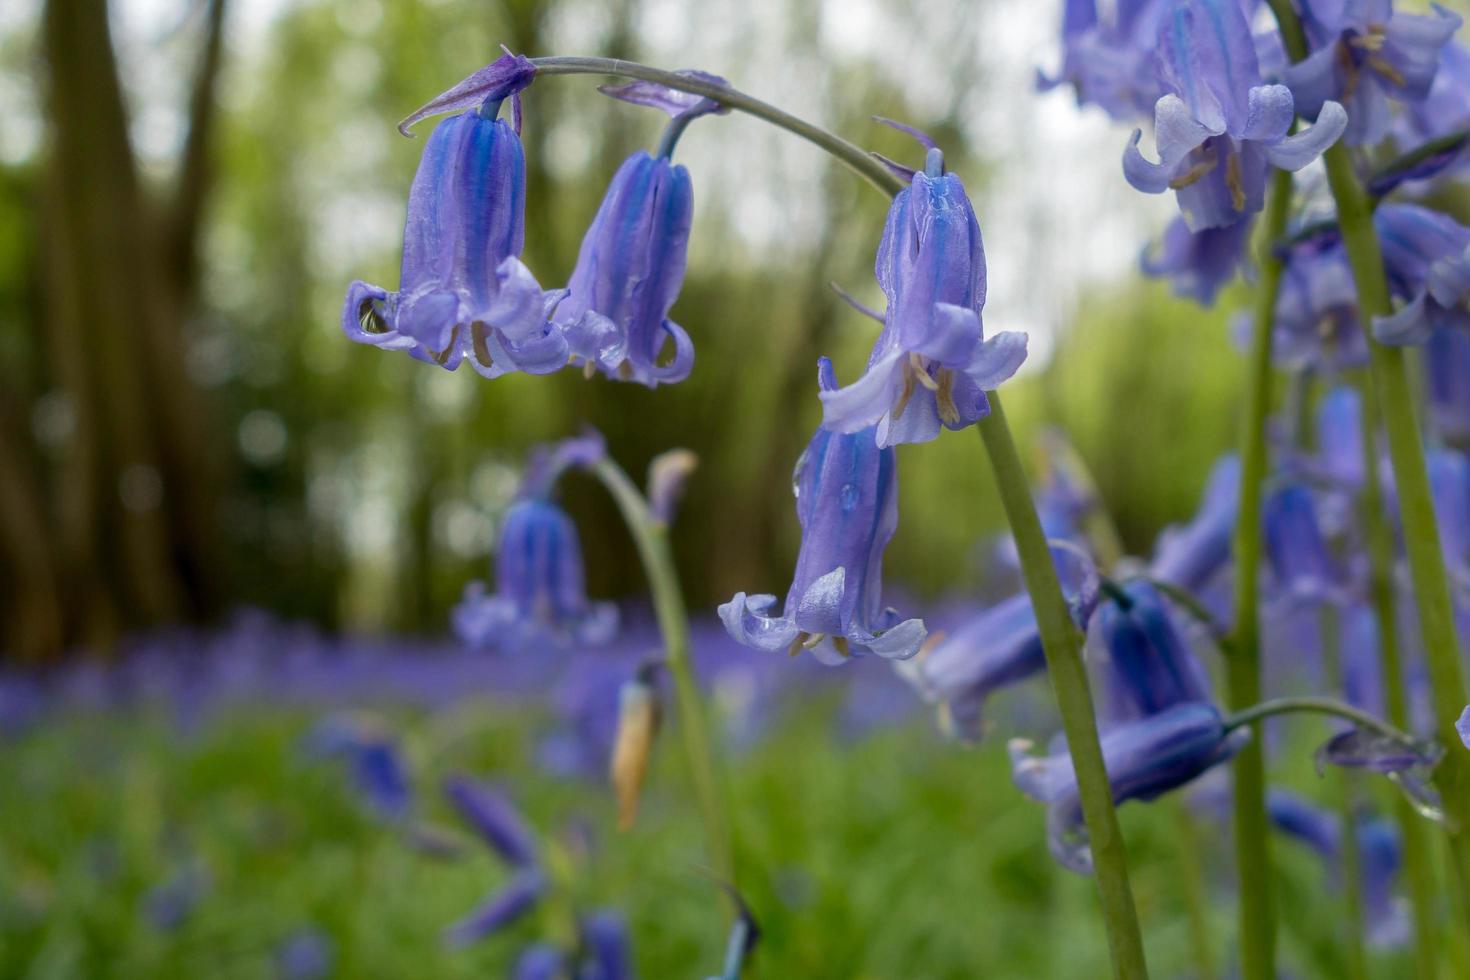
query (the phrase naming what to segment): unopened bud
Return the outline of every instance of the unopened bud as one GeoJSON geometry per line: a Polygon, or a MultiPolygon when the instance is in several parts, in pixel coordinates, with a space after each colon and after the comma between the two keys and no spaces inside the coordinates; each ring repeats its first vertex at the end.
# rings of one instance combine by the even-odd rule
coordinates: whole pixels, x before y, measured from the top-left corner
{"type": "Polygon", "coordinates": [[[630,830],[636,819],[639,798],[647,773],[650,756],[659,726],[661,712],[657,689],[653,682],[651,668],[642,668],[635,678],[624,683],[620,691],[618,725],[611,758],[610,777],[617,800],[619,830],[630,830]]]}
{"type": "Polygon", "coordinates": [[[648,490],[649,507],[655,519],[665,525],[671,523],[683,496],[687,481],[698,465],[698,455],[687,449],[673,449],[654,458],[649,467],[648,490]]]}

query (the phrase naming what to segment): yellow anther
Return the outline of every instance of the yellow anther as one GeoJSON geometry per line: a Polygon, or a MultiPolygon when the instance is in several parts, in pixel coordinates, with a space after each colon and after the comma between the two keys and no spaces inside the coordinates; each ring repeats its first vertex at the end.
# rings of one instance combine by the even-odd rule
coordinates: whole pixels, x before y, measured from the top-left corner
{"type": "Polygon", "coordinates": [[[960,421],[960,412],[953,399],[954,372],[949,369],[941,369],[938,373],[938,389],[936,395],[937,408],[940,419],[947,424],[954,425],[960,421]]]}
{"type": "Polygon", "coordinates": [[[910,352],[908,362],[908,367],[912,372],[916,381],[931,391],[937,391],[938,385],[934,378],[930,376],[926,360],[916,352],[910,352]]]}
{"type": "Polygon", "coordinates": [[[1217,161],[1213,155],[1200,161],[1192,166],[1186,171],[1170,181],[1168,186],[1172,189],[1177,190],[1190,186],[1214,170],[1217,165],[1217,161]]]}
{"type": "Polygon", "coordinates": [[[1237,211],[1244,210],[1246,198],[1239,155],[1233,152],[1228,155],[1226,166],[1226,184],[1231,194],[1232,206],[1237,211]]]}
{"type": "Polygon", "coordinates": [[[1398,69],[1378,55],[1372,55],[1367,60],[1367,64],[1382,77],[1399,86],[1405,85],[1405,79],[1403,75],[1398,69]]]}

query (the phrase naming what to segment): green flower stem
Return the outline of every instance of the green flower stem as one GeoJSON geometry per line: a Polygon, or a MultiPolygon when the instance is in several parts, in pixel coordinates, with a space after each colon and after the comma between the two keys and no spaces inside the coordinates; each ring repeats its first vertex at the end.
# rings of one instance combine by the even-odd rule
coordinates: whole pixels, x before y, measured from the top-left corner
{"type": "Polygon", "coordinates": [[[906,183],[872,155],[847,140],[733,88],[686,75],[620,59],[573,56],[552,56],[531,59],[536,66],[538,75],[592,74],[627,78],[658,83],[672,89],[702,96],[729,108],[746,113],[794,134],[814,144],[847,166],[886,194],[893,196],[906,187],[906,183]]]}
{"type": "MultiPolygon", "coordinates": [[[[1023,575],[1035,608],[1050,675],[1076,770],[1084,818],[1089,835],[1115,977],[1136,980],[1148,977],[1144,951],[1126,864],[1126,856],[1099,743],[1087,675],[1081,658],[1080,637],[1068,611],[1018,454],[997,395],[990,393],[991,413],[979,425],[1022,562],[1023,575]]],[[[646,80],[702,96],[769,122],[817,145],[891,197],[903,190],[906,183],[870,154],[846,140],[732,88],[622,60],[578,57],[533,58],[540,74],[599,74],[646,80]]],[[[681,713],[686,707],[698,717],[700,704],[687,668],[687,623],[662,534],[649,523],[629,517],[653,586],[661,624],[670,619],[674,628],[665,627],[665,637],[682,637],[686,663],[674,672],[681,690],[681,713]],[[660,574],[668,580],[660,587],[660,574]]],[[[707,825],[713,842],[717,836],[728,844],[728,834],[709,821],[711,812],[718,818],[717,790],[702,725],[685,724],[686,744],[692,737],[699,745],[688,745],[697,785],[708,785],[707,825]]],[[[626,491],[613,490],[628,515],[632,500],[646,513],[642,500],[622,473],[610,464],[602,468],[620,477],[626,491]]],[[[603,475],[611,490],[619,481],[603,475]]],[[[672,666],[674,639],[669,639],[672,666]]]]}
{"type": "MultiPolygon", "coordinates": [[[[1262,555],[1262,492],[1268,464],[1266,433],[1272,390],[1271,354],[1274,311],[1283,271],[1281,260],[1272,247],[1285,229],[1292,193],[1292,175],[1287,171],[1274,171],[1264,220],[1263,251],[1249,357],[1247,400],[1240,436],[1241,469],[1238,512],[1233,541],[1235,573],[1234,614],[1235,630],[1228,647],[1227,680],[1230,706],[1237,710],[1261,700],[1261,673],[1259,603],[1259,572],[1262,555]]],[[[1239,890],[1240,956],[1242,976],[1248,980],[1274,980],[1275,920],[1265,793],[1265,772],[1262,740],[1257,731],[1234,761],[1235,789],[1233,796],[1234,838],[1239,890]]]]}
{"type": "Polygon", "coordinates": [[[991,413],[978,423],[1020,558],[1026,587],[1031,596],[1048,667],[1048,675],[1057,701],[1073,763],[1099,891],[1116,978],[1142,978],[1148,976],[1145,956],[1128,873],[1125,845],[1118,823],[1098,735],[1087,673],[1081,655],[1080,636],[1064,598],[1021,462],[998,395],[990,392],[991,413]]]}
{"type": "MultiPolygon", "coordinates": [[[[1342,874],[1341,883],[1346,911],[1345,929],[1340,934],[1344,943],[1350,980],[1368,980],[1368,967],[1363,932],[1365,922],[1362,883],[1362,856],[1357,834],[1354,773],[1343,771],[1335,774],[1333,780],[1341,831],[1342,874]]],[[[1324,673],[1327,688],[1335,693],[1343,692],[1343,675],[1341,645],[1341,620],[1339,612],[1334,606],[1327,605],[1321,610],[1320,621],[1324,673]]]]}
{"type": "MultiPolygon", "coordinates": [[[[1388,439],[1409,568],[1430,679],[1440,741],[1453,745],[1457,736],[1453,726],[1467,699],[1453,612],[1451,592],[1443,558],[1418,423],[1415,414],[1404,351],[1379,344],[1369,336],[1370,369],[1388,439]]],[[[1330,186],[1338,207],[1339,225],[1358,291],[1360,316],[1366,328],[1373,318],[1390,314],[1392,308],[1379,244],[1372,222],[1370,205],[1355,175],[1347,148],[1339,143],[1324,154],[1330,186]]],[[[1452,859],[1460,892],[1470,904],[1470,753],[1451,753],[1435,774],[1449,823],[1452,859]]]]}
{"type": "Polygon", "coordinates": [[[704,826],[712,872],[722,881],[736,887],[732,833],[726,818],[725,790],[709,732],[709,724],[691,662],[689,622],[665,525],[653,518],[645,498],[624,471],[610,459],[605,458],[591,468],[614,499],[635,542],[647,578],[664,647],[665,662],[674,679],[681,737],[704,826]]]}
{"type": "MultiPolygon", "coordinates": [[[[1401,657],[1394,577],[1394,536],[1387,520],[1380,476],[1377,423],[1379,416],[1376,391],[1366,374],[1357,380],[1361,404],[1361,438],[1364,466],[1364,484],[1360,498],[1360,519],[1369,559],[1369,595],[1377,624],[1380,672],[1388,721],[1402,730],[1410,726],[1408,700],[1401,657]]],[[[1395,812],[1402,839],[1404,866],[1412,908],[1416,977],[1432,980],[1438,972],[1436,910],[1436,886],[1428,833],[1423,821],[1403,794],[1395,794],[1395,812]]]]}
{"type": "MultiPolygon", "coordinates": [[[[1372,221],[1372,205],[1354,170],[1349,148],[1339,141],[1323,155],[1331,191],[1337,207],[1339,228],[1357,289],[1360,320],[1369,332],[1370,371],[1387,437],[1416,608],[1431,685],[1439,740],[1446,745],[1456,745],[1454,723],[1467,700],[1448,577],[1445,568],[1404,351],[1379,344],[1370,336],[1372,319],[1393,312],[1380,247],[1372,221]]],[[[1436,770],[1435,780],[1443,802],[1452,864],[1462,909],[1470,909],[1470,753],[1450,752],[1436,770]]],[[[1291,60],[1300,61],[1308,52],[1301,24],[1289,0],[1270,0],[1291,60]]]]}

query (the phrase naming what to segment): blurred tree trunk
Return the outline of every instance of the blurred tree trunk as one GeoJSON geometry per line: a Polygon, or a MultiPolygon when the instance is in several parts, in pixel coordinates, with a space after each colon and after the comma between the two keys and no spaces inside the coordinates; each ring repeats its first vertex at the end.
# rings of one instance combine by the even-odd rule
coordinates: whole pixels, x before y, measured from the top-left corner
{"type": "Polygon", "coordinates": [[[7,648],[24,660],[37,660],[60,648],[65,638],[64,612],[52,543],[48,538],[49,522],[39,487],[33,476],[37,465],[26,457],[18,438],[20,416],[8,394],[0,394],[0,471],[6,475],[0,482],[0,554],[10,558],[5,564],[8,578],[3,590],[9,605],[5,622],[7,648]]]}
{"type": "Polygon", "coordinates": [[[55,565],[68,602],[66,640],[105,644],[117,629],[201,615],[209,607],[216,566],[210,559],[217,487],[200,399],[184,367],[186,315],[198,283],[195,241],[208,182],[207,151],[220,51],[222,0],[210,4],[203,53],[190,107],[191,127],[175,193],[159,215],[145,198],[127,133],[128,124],[104,0],[47,0],[41,40],[49,73],[48,103],[52,140],[43,201],[45,248],[44,334],[55,389],[62,393],[75,421],[52,482],[56,488],[55,565]]]}

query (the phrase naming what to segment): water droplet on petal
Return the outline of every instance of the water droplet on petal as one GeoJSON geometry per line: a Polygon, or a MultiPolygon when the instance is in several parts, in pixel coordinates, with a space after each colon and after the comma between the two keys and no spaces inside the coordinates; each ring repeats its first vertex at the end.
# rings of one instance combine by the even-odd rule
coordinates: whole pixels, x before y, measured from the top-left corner
{"type": "Polygon", "coordinates": [[[1402,789],[1413,809],[1425,818],[1440,824],[1447,824],[1448,820],[1438,793],[1425,779],[1412,771],[1388,773],[1388,778],[1402,789]]]}
{"type": "Polygon", "coordinates": [[[800,485],[804,472],[810,461],[810,447],[802,452],[794,468],[792,478],[792,486],[793,496],[800,499],[800,485]]]}

